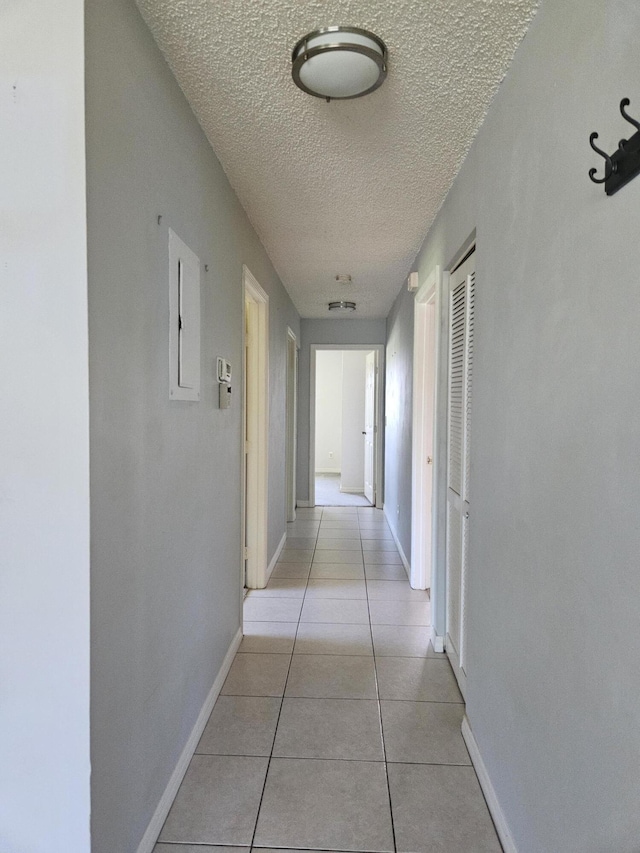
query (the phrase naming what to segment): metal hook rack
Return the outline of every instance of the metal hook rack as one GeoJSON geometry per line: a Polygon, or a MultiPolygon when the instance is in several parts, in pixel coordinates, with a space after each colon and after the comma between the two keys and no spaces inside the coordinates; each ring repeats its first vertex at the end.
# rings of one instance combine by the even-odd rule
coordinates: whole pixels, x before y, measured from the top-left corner
{"type": "Polygon", "coordinates": [[[620,103],[620,112],[624,119],[636,129],[636,133],[628,139],[621,139],[617,149],[610,156],[594,144],[599,135],[595,132],[591,133],[589,140],[591,148],[605,160],[603,177],[596,177],[597,168],[589,169],[589,177],[595,183],[605,185],[605,193],[611,196],[640,173],[640,123],[627,113],[626,108],[630,103],[629,98],[623,98],[620,103]]]}

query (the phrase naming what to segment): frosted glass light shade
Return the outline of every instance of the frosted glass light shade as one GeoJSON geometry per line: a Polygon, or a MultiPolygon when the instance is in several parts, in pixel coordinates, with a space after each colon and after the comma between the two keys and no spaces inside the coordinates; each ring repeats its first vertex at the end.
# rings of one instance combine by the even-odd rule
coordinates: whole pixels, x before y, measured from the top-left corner
{"type": "Polygon", "coordinates": [[[297,43],[292,54],[292,75],[295,83],[308,94],[329,99],[347,99],[361,96],[379,88],[386,76],[386,47],[378,37],[364,30],[348,27],[329,27],[309,34],[297,43]]]}

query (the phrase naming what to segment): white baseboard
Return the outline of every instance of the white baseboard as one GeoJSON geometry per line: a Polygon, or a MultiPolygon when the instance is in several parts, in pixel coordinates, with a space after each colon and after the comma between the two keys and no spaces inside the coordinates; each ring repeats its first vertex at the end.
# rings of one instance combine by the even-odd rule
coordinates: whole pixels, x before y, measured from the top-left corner
{"type": "Polygon", "coordinates": [[[242,639],[242,628],[239,628],[226,654],[221,667],[202,708],[153,816],[137,849],[137,853],[152,853],[154,847],[196,748],[227,675],[242,639]]]}
{"type": "Polygon", "coordinates": [[[341,473],[341,469],[329,468],[323,468],[321,469],[316,469],[315,473],[316,475],[320,474],[321,475],[325,474],[340,475],[341,473]]]}
{"type": "Polygon", "coordinates": [[[507,822],[490,779],[468,720],[465,715],[462,724],[461,731],[469,753],[498,835],[502,845],[504,853],[518,853],[517,848],[510,833],[507,822]]]}
{"type": "Polygon", "coordinates": [[[444,644],[444,648],[450,663],[459,688],[463,698],[466,699],[466,675],[460,664],[459,656],[451,639],[449,634],[447,633],[444,644]]]}
{"type": "Polygon", "coordinates": [[[437,635],[435,627],[431,625],[430,634],[431,643],[435,652],[442,653],[444,652],[444,637],[437,635]]]}
{"type": "Polygon", "coordinates": [[[363,495],[364,493],[363,488],[347,488],[340,486],[340,492],[342,493],[363,495]]]}
{"type": "Polygon", "coordinates": [[[313,504],[308,500],[302,500],[298,499],[296,502],[296,506],[300,508],[308,508],[316,506],[313,504]]]}
{"type": "Polygon", "coordinates": [[[266,575],[266,581],[268,582],[270,578],[274,568],[285,545],[286,541],[287,535],[286,531],[285,531],[273,557],[269,564],[267,568],[266,575]]]}
{"type": "Polygon", "coordinates": [[[385,508],[384,513],[386,519],[391,533],[395,543],[397,547],[408,578],[410,578],[411,574],[410,564],[404,552],[401,544],[392,525],[385,508]]]}

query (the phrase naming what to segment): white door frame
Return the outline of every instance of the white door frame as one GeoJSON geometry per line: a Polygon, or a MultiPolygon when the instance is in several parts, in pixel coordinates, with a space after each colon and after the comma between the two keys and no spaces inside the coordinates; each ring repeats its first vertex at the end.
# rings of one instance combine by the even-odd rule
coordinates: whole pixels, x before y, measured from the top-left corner
{"type": "Polygon", "coordinates": [[[293,522],[296,518],[296,467],[297,445],[297,390],[298,346],[295,333],[288,326],[287,331],[287,370],[286,393],[286,522],[293,522]]]}
{"type": "Polygon", "coordinates": [[[351,350],[369,352],[374,350],[377,354],[376,391],[376,418],[377,424],[375,462],[375,489],[376,507],[382,509],[383,505],[383,456],[384,434],[384,392],[383,384],[384,370],[385,346],[381,344],[310,344],[310,413],[309,436],[309,497],[308,506],[315,507],[315,432],[316,398],[316,354],[318,350],[347,351],[351,350]]]}
{"type": "Polygon", "coordinates": [[[440,341],[439,322],[442,275],[440,266],[436,267],[415,294],[414,319],[413,389],[412,458],[412,533],[410,583],[414,589],[427,589],[431,587],[432,573],[435,564],[436,496],[437,492],[436,471],[439,467],[436,460],[436,442],[437,420],[435,416],[436,384],[438,373],[438,357],[440,341]],[[431,457],[427,459],[426,444],[430,434],[432,443],[431,457]],[[432,466],[429,478],[427,465],[432,466]]]}
{"type": "MultiPolygon", "coordinates": [[[[254,436],[247,449],[248,455],[247,481],[245,485],[244,452],[242,456],[243,467],[242,476],[242,554],[241,567],[245,565],[244,550],[246,545],[246,584],[248,588],[264,588],[267,580],[268,484],[268,444],[269,328],[269,297],[247,267],[243,264],[243,351],[247,345],[255,368],[256,381],[249,384],[243,397],[243,426],[249,416],[252,422],[247,424],[247,434],[254,436]],[[256,305],[256,329],[255,340],[246,339],[246,301],[256,305]]],[[[242,384],[246,383],[245,375],[242,384]]]]}

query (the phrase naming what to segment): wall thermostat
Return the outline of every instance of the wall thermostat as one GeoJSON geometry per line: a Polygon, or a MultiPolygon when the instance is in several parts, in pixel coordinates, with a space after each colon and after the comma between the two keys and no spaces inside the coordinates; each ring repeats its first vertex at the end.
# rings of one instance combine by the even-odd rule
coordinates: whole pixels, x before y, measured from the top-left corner
{"type": "Polygon", "coordinates": [[[217,357],[217,377],[219,385],[219,409],[230,409],[232,396],[231,380],[232,372],[231,364],[225,358],[217,357]]]}
{"type": "Polygon", "coordinates": [[[217,378],[219,383],[225,383],[230,384],[232,372],[231,364],[225,358],[217,357],[217,378]]]}

